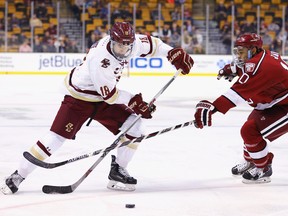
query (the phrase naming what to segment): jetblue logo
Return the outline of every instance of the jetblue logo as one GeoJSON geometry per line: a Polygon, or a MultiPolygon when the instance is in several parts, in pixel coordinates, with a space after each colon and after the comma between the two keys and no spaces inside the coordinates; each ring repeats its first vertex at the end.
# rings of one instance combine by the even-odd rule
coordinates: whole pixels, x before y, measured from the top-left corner
{"type": "Polygon", "coordinates": [[[130,60],[130,68],[162,68],[163,66],[163,59],[161,58],[133,58],[131,59],[130,60]]]}
{"type": "Polygon", "coordinates": [[[67,67],[72,68],[82,63],[82,59],[76,58],[69,58],[68,56],[62,55],[52,55],[51,57],[47,58],[42,58],[41,54],[39,60],[39,65],[38,69],[40,70],[46,68],[56,68],[67,67]]]}

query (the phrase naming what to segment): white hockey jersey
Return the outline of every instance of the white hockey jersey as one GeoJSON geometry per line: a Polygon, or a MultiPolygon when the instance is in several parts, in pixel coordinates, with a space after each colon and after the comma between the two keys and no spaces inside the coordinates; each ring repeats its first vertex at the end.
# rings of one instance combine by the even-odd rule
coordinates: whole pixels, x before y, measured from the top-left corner
{"type": "MultiPolygon", "coordinates": [[[[70,72],[65,79],[65,84],[68,91],[67,93],[73,97],[84,101],[97,102],[104,101],[110,104],[127,104],[133,96],[131,93],[121,90],[116,87],[125,65],[128,64],[128,59],[120,61],[115,58],[111,52],[109,40],[111,36],[106,36],[93,45],[80,65],[76,67],[70,72]]],[[[168,52],[172,47],[164,43],[160,39],[150,36],[136,34],[136,39],[130,57],[149,57],[153,56],[166,57],[168,52]]]]}

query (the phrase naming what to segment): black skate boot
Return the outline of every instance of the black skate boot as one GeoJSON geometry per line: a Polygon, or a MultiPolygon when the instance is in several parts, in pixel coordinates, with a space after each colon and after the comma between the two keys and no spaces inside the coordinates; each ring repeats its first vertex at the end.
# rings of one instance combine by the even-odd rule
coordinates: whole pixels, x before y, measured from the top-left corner
{"type": "Polygon", "coordinates": [[[111,169],[108,178],[110,180],[107,186],[107,188],[114,190],[133,191],[135,190],[135,185],[137,184],[137,180],[130,176],[126,169],[118,165],[115,160],[116,160],[116,158],[113,154],[112,156],[111,169]]]}
{"type": "Polygon", "coordinates": [[[251,169],[244,172],[242,176],[243,178],[242,182],[248,184],[264,183],[268,183],[271,182],[270,176],[271,176],[273,172],[272,169],[272,161],[274,156],[272,153],[268,153],[268,162],[267,166],[263,168],[259,168],[255,167],[251,169]]]}
{"type": "Polygon", "coordinates": [[[232,174],[236,176],[240,176],[241,175],[248,170],[255,167],[254,163],[252,162],[250,162],[245,160],[243,163],[240,163],[234,166],[231,170],[232,174]]]}
{"type": "Polygon", "coordinates": [[[271,182],[270,176],[271,176],[273,172],[272,171],[272,166],[270,165],[268,165],[264,168],[259,168],[255,167],[243,173],[242,178],[243,176],[243,181],[241,182],[248,184],[264,183],[268,183],[271,182]]]}
{"type": "Polygon", "coordinates": [[[4,194],[6,195],[10,194],[13,194],[17,192],[20,184],[24,179],[20,174],[19,176],[17,169],[16,171],[7,178],[6,177],[5,183],[2,187],[1,185],[0,191],[4,194]]]}

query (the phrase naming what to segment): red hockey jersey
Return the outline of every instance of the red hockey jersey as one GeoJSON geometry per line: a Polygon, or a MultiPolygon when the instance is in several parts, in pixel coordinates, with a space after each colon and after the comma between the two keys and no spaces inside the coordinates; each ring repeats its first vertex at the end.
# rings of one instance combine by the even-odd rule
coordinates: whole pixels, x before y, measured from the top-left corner
{"type": "Polygon", "coordinates": [[[231,108],[236,106],[244,100],[251,106],[259,110],[263,110],[271,107],[277,104],[288,104],[288,65],[282,59],[278,53],[267,50],[263,50],[245,63],[243,69],[237,68],[238,79],[226,93],[222,95],[213,102],[214,105],[218,111],[224,114],[231,108]]]}

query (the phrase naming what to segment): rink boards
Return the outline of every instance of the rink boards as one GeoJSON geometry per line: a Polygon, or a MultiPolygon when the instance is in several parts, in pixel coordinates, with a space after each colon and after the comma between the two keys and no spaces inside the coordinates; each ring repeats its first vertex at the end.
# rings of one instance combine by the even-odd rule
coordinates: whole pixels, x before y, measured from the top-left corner
{"type": "MultiPolygon", "coordinates": [[[[86,54],[56,53],[1,53],[0,58],[0,74],[18,74],[25,75],[23,74],[36,75],[62,75],[67,73],[74,67],[80,64],[85,55],[86,54]]],[[[124,73],[130,76],[169,76],[175,73],[175,69],[168,61],[165,57],[155,57],[145,58],[138,57],[130,59],[128,66],[125,69],[124,73]]],[[[220,55],[191,55],[195,63],[190,75],[191,76],[215,76],[220,68],[232,60],[232,56],[220,55]]]]}

